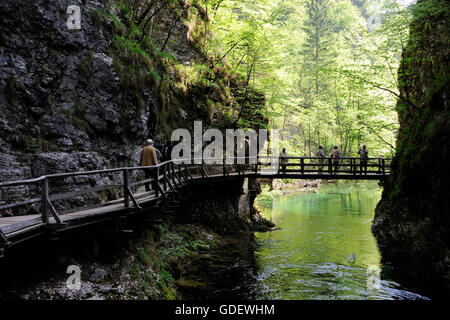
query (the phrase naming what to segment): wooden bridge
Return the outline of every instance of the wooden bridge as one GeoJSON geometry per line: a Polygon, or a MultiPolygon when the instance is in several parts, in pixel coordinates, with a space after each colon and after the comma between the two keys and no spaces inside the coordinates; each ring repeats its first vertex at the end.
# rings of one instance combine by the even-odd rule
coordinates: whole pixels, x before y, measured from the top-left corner
{"type": "Polygon", "coordinates": [[[6,216],[0,218],[0,257],[4,255],[5,250],[13,246],[41,235],[49,235],[54,237],[59,233],[110,220],[124,219],[131,215],[145,214],[152,208],[165,207],[167,203],[176,203],[177,196],[183,187],[193,184],[241,178],[288,179],[361,180],[383,180],[390,175],[390,162],[385,159],[368,159],[367,165],[361,169],[360,158],[341,158],[337,167],[331,159],[300,157],[288,157],[285,164],[271,165],[273,158],[260,157],[254,165],[247,158],[242,165],[229,165],[224,161],[220,164],[207,165],[203,160],[201,164],[191,165],[170,161],[154,167],[131,167],[83,172],[52,174],[35,179],[0,183],[0,213],[7,212],[6,216]],[[116,193],[118,200],[102,201],[107,193],[116,193]],[[151,169],[152,178],[145,180],[143,172],[151,169]],[[154,189],[148,192],[142,187],[147,183],[151,183],[154,189]],[[92,195],[94,200],[101,203],[92,203],[92,195]],[[62,211],[69,206],[72,210],[62,211]]]}

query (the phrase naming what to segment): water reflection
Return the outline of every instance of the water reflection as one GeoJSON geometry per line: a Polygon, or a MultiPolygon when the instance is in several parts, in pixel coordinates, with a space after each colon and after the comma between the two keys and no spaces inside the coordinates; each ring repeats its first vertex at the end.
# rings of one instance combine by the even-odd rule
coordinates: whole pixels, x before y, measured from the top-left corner
{"type": "Polygon", "coordinates": [[[257,298],[294,300],[301,299],[352,299],[417,299],[422,297],[403,290],[394,282],[379,278],[377,274],[370,274],[369,270],[382,270],[381,257],[374,237],[370,230],[374,214],[374,210],[381,197],[381,189],[376,182],[341,182],[324,186],[319,192],[282,198],[274,202],[274,208],[265,210],[263,214],[274,221],[281,230],[276,232],[257,235],[257,240],[261,244],[256,254],[259,273],[257,282],[252,290],[257,298]]]}
{"type": "Polygon", "coordinates": [[[263,210],[263,215],[276,223],[281,230],[270,233],[243,234],[239,237],[234,237],[227,248],[203,257],[190,266],[179,283],[184,299],[252,299],[321,300],[400,299],[423,299],[423,297],[405,290],[398,284],[385,278],[382,265],[380,253],[370,229],[374,215],[374,210],[381,197],[381,189],[376,182],[340,182],[323,186],[319,192],[285,197],[274,202],[274,209],[263,210]]]}

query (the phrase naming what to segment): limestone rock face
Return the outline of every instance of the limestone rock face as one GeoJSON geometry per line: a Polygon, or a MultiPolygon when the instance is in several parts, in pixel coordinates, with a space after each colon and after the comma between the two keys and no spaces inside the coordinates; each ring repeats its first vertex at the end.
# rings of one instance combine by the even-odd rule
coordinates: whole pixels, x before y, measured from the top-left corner
{"type": "Polygon", "coordinates": [[[20,1],[0,1],[0,110],[0,181],[27,178],[50,172],[62,172],[83,169],[98,169],[118,163],[136,164],[135,150],[149,134],[148,127],[149,115],[145,110],[134,107],[122,109],[123,90],[113,65],[113,59],[108,52],[112,37],[92,23],[92,11],[104,8],[100,2],[59,0],[47,1],[20,1]],[[78,31],[66,27],[68,5],[78,4],[82,11],[82,29],[78,31]],[[138,120],[132,123],[123,122],[124,118],[138,120]],[[85,158],[97,159],[92,163],[85,158]]]}
{"type": "MultiPolygon", "coordinates": [[[[94,22],[93,13],[99,9],[105,10],[104,1],[71,1],[67,0],[35,1],[0,1],[0,182],[34,178],[48,174],[95,170],[124,166],[138,165],[139,153],[142,144],[149,136],[149,128],[154,120],[146,109],[133,105],[123,106],[124,88],[116,72],[110,50],[113,34],[94,22]],[[82,30],[69,30],[66,25],[68,17],[67,11],[68,5],[77,5],[81,8],[82,30]]],[[[80,190],[84,188],[122,183],[120,175],[104,176],[97,175],[50,182],[51,194],[80,190]]],[[[103,202],[121,196],[119,190],[85,195],[72,201],[54,202],[55,207],[61,212],[77,206],[103,202]]],[[[40,196],[39,185],[26,186],[0,190],[0,205],[40,196]]],[[[39,209],[39,204],[1,212],[3,216],[22,214],[36,214],[39,209]]],[[[158,98],[148,96],[149,101],[158,98]]]]}
{"type": "Polygon", "coordinates": [[[386,258],[397,267],[398,275],[404,283],[410,283],[411,287],[423,288],[430,296],[438,296],[450,289],[450,248],[449,244],[450,220],[449,212],[450,200],[450,113],[448,61],[449,57],[448,42],[450,31],[446,22],[449,18],[450,6],[448,1],[432,1],[422,0],[414,10],[414,20],[412,24],[410,41],[403,54],[403,60],[400,73],[401,92],[403,97],[408,97],[412,105],[399,102],[398,109],[401,126],[398,141],[398,150],[393,162],[392,177],[385,183],[383,197],[377,208],[373,229],[386,258]]]}
{"type": "MultiPolygon", "coordinates": [[[[167,140],[176,128],[192,129],[194,121],[204,121],[205,127],[233,128],[235,119],[219,114],[223,108],[211,108],[211,102],[229,106],[235,117],[261,120],[258,112],[265,104],[264,95],[242,85],[246,80],[229,75],[217,75],[223,86],[198,85],[186,86],[174,68],[165,66],[160,57],[150,50],[145,57],[152,70],[143,69],[135,64],[142,56],[133,60],[118,48],[117,39],[125,35],[114,23],[114,19],[122,21],[122,13],[111,1],[79,0],[2,0],[0,4],[0,182],[33,178],[48,174],[96,170],[138,165],[140,151],[145,140],[161,135],[167,140]],[[81,10],[81,30],[68,30],[67,23],[69,16],[67,10],[70,5],[78,5],[81,10]],[[140,78],[126,70],[135,68],[146,74],[140,78]],[[153,82],[148,79],[154,73],[153,82]],[[222,94],[226,88],[228,95],[222,94]]],[[[208,58],[188,36],[186,23],[181,19],[175,26],[165,53],[170,53],[181,62],[191,65],[208,63],[208,58]]],[[[50,183],[50,194],[57,194],[80,189],[121,183],[120,175],[78,177],[50,183]]],[[[39,186],[26,186],[18,188],[0,191],[0,205],[40,196],[39,186]]],[[[166,40],[168,26],[172,25],[172,13],[169,7],[157,20],[150,39],[159,45],[166,40]]],[[[66,203],[69,210],[79,203],[110,201],[121,194],[113,190],[89,199],[81,198],[72,203],[66,203]]],[[[32,206],[26,213],[35,214],[39,208],[32,206]]],[[[54,203],[58,210],[64,210],[64,203],[54,203]]],[[[6,214],[24,214],[20,211],[6,214]]]]}
{"type": "Polygon", "coordinates": [[[259,231],[263,232],[271,230],[275,225],[261,217],[257,211],[253,207],[254,201],[258,193],[259,185],[259,181],[255,179],[240,179],[233,181],[229,181],[201,184],[191,186],[182,191],[183,198],[182,203],[183,213],[182,215],[187,223],[201,223],[208,226],[217,233],[224,235],[235,234],[244,231],[259,231]]]}

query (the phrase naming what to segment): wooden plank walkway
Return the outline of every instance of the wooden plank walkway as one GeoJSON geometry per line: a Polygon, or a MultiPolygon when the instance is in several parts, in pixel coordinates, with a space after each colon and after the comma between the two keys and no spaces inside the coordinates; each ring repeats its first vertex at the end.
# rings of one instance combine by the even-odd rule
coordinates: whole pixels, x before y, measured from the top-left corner
{"type": "Polygon", "coordinates": [[[18,186],[38,184],[41,190],[40,198],[30,196],[30,200],[20,201],[0,206],[0,211],[18,207],[22,207],[41,202],[41,214],[7,217],[0,218],[0,257],[3,249],[42,234],[60,232],[67,230],[143,212],[147,207],[152,206],[162,201],[174,200],[181,187],[194,183],[213,183],[217,181],[242,178],[287,179],[359,180],[384,180],[390,173],[390,168],[385,159],[372,159],[367,166],[367,173],[362,174],[358,164],[358,159],[352,158],[342,159],[340,166],[336,169],[329,159],[325,164],[323,159],[291,157],[288,164],[276,166],[260,161],[256,164],[234,165],[221,164],[215,165],[192,165],[176,164],[170,161],[152,168],[144,167],[115,169],[51,175],[32,180],[17,181],[0,183],[0,189],[13,188],[18,186]],[[102,174],[123,174],[123,185],[99,186],[57,195],[49,195],[49,181],[64,181],[69,178],[81,176],[101,175],[102,174]],[[65,214],[59,214],[52,205],[52,201],[69,200],[89,193],[93,193],[121,187],[125,197],[90,208],[79,208],[65,214]],[[131,182],[130,173],[150,169],[153,173],[152,178],[147,180],[131,182]],[[154,184],[157,189],[147,193],[142,186],[146,183],[154,184]],[[133,188],[138,189],[133,192],[133,188]]]}

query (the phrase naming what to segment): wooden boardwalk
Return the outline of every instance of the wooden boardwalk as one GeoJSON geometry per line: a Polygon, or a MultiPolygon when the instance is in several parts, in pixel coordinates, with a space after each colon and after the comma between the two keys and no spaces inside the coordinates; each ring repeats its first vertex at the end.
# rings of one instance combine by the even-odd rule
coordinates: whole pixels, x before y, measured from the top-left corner
{"type": "Polygon", "coordinates": [[[145,212],[149,208],[157,206],[162,202],[166,203],[174,200],[182,188],[191,184],[202,183],[212,183],[220,181],[249,178],[280,179],[364,180],[383,180],[390,175],[390,166],[386,159],[369,159],[366,172],[357,158],[342,158],[338,167],[334,166],[330,159],[325,159],[298,157],[290,157],[286,165],[274,165],[260,158],[256,164],[230,165],[224,163],[213,165],[199,164],[195,165],[177,164],[171,161],[152,167],[120,168],[116,169],[48,175],[37,179],[0,183],[0,194],[5,191],[14,194],[15,188],[27,188],[38,191],[38,195],[30,193],[30,199],[1,199],[0,213],[6,210],[19,210],[23,212],[29,209],[38,207],[37,214],[13,216],[0,218],[0,256],[3,256],[4,250],[22,242],[44,234],[54,235],[58,233],[92,224],[120,218],[145,212]],[[100,204],[90,208],[80,207],[64,213],[58,213],[53,204],[57,202],[71,201],[85,195],[98,193],[108,190],[119,190],[124,196],[120,199],[100,204]],[[61,194],[51,194],[51,185],[56,184],[60,190],[62,185],[75,186],[72,179],[91,177],[97,178],[103,176],[112,177],[114,181],[121,181],[121,184],[102,185],[81,189],[77,188],[61,194]],[[142,180],[143,170],[151,170],[153,178],[142,180]],[[153,184],[155,190],[146,193],[144,186],[147,183],[153,184]]]}

